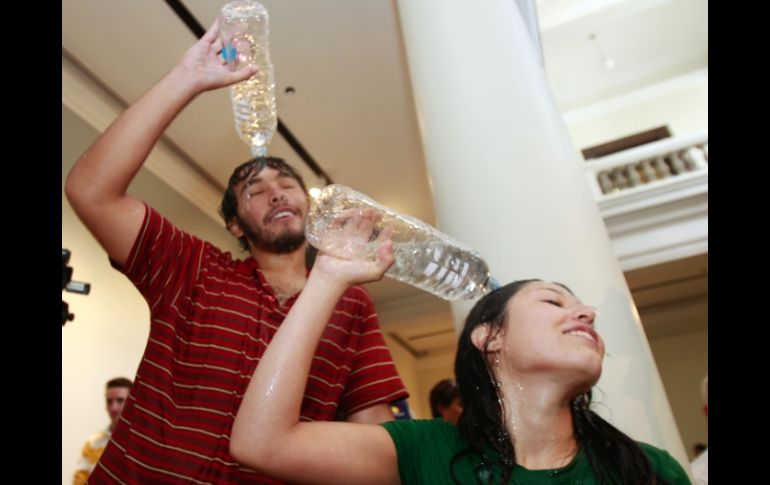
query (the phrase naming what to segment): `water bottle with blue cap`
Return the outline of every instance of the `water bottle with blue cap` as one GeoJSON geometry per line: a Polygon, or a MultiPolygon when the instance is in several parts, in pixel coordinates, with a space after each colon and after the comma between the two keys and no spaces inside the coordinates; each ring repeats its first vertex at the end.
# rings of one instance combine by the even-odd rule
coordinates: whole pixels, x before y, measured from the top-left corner
{"type": "Polygon", "coordinates": [[[269,145],[277,126],[277,116],[273,67],[269,50],[269,29],[267,9],[261,4],[253,0],[237,0],[228,3],[222,7],[219,18],[221,38],[223,42],[222,57],[236,68],[246,64],[256,65],[259,69],[252,77],[230,87],[230,93],[236,130],[241,138],[250,146],[252,156],[265,156],[269,145]]]}
{"type": "Polygon", "coordinates": [[[385,275],[434,294],[446,300],[474,299],[500,286],[491,275],[487,264],[475,250],[465,244],[454,239],[428,224],[415,218],[401,214],[346,186],[333,184],[321,190],[319,195],[313,198],[310,211],[306,219],[305,234],[309,243],[318,249],[340,257],[356,254],[375,259],[379,242],[378,235],[387,228],[389,238],[393,243],[395,261],[385,275]],[[351,218],[351,212],[376,210],[378,217],[371,230],[368,244],[362,246],[360,240],[353,240],[347,236],[344,225],[340,220],[351,218]]]}

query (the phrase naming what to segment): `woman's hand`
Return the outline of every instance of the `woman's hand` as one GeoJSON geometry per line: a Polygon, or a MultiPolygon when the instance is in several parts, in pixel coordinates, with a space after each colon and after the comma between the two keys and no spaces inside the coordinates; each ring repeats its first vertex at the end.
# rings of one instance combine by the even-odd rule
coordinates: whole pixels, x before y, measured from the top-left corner
{"type": "Polygon", "coordinates": [[[363,208],[365,209],[352,209],[336,217],[328,229],[328,233],[334,241],[329,250],[320,250],[313,269],[322,273],[327,277],[332,278],[348,286],[379,280],[394,261],[393,247],[390,238],[390,231],[387,227],[372,240],[376,225],[382,217],[376,210],[363,208]]]}

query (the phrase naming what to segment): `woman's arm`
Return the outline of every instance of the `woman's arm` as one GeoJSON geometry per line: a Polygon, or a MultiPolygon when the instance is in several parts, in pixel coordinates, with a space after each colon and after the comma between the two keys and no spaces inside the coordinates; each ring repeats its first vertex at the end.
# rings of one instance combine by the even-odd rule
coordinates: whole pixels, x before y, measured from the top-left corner
{"type": "Polygon", "coordinates": [[[274,477],[294,483],[308,482],[329,484],[372,483],[399,483],[395,446],[386,430],[381,426],[338,422],[299,422],[300,409],[313,355],[326,324],[339,299],[350,285],[377,280],[394,261],[390,241],[381,245],[376,261],[346,260],[320,253],[303,291],[273,338],[256,369],[236,416],[231,436],[230,451],[234,458],[245,465],[274,477]]]}

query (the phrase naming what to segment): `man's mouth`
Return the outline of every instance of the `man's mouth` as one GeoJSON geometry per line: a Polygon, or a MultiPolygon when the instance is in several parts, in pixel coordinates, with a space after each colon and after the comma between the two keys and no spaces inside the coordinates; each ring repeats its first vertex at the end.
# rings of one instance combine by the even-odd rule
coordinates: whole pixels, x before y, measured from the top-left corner
{"type": "Polygon", "coordinates": [[[285,220],[297,215],[297,211],[295,209],[288,207],[280,207],[282,208],[277,208],[268,213],[266,217],[266,222],[270,223],[285,220]]]}
{"type": "Polygon", "coordinates": [[[294,215],[291,211],[286,210],[278,212],[276,215],[273,216],[271,220],[273,221],[277,221],[283,219],[291,217],[294,215]]]}

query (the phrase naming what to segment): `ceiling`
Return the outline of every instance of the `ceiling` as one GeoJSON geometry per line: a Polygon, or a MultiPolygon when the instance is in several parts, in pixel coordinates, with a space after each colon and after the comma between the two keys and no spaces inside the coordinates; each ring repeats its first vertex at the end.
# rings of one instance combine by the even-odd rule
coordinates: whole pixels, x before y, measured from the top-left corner
{"type": "Polygon", "coordinates": [[[695,330],[703,330],[707,329],[708,305],[708,254],[703,254],[665,263],[627,271],[625,277],[632,294],[647,336],[651,339],[664,337],[695,330]]]}
{"type": "MultiPolygon", "coordinates": [[[[394,209],[435,224],[435,216],[410,84],[395,0],[294,0],[290,1],[262,0],[270,15],[271,56],[275,67],[277,105],[280,119],[335,182],[351,186],[394,209]]],[[[537,0],[537,7],[545,69],[557,104],[566,113],[707,66],[707,0],[537,0]],[[607,71],[602,58],[611,58],[615,67],[607,71]]],[[[62,0],[62,53],[124,105],[131,104],[178,61],[196,38],[166,3],[158,0],[62,0]]],[[[228,90],[216,90],[197,97],[166,131],[166,139],[190,166],[203,173],[217,189],[224,187],[233,167],[249,158],[249,149],[234,133],[228,90]]],[[[452,327],[447,303],[438,301],[435,322],[422,323],[417,337],[393,330],[402,340],[414,342],[416,352],[433,351],[450,340],[445,334],[452,327]]],[[[419,291],[391,279],[370,286],[379,309],[407,307],[402,302],[419,297],[419,291]]],[[[212,23],[224,3],[207,0],[183,0],[183,4],[205,28],[212,23]]],[[[300,168],[305,164],[281,136],[276,134],[269,151],[300,168]]],[[[652,302],[658,297],[653,282],[643,285],[642,296],[652,302]]],[[[321,183],[306,167],[303,172],[310,186],[321,183]]]]}

